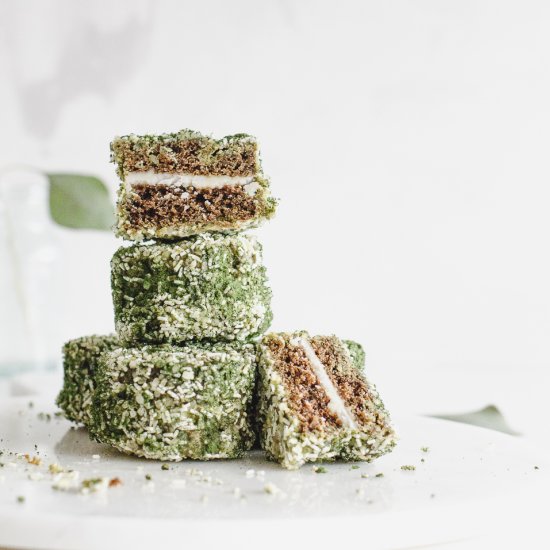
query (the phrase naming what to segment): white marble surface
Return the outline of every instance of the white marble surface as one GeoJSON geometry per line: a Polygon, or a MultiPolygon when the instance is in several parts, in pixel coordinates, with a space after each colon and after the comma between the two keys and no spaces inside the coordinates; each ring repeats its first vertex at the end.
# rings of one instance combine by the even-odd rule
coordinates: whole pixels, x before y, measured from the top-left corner
{"type": "MultiPolygon", "coordinates": [[[[401,436],[397,450],[372,464],[327,464],[325,473],[317,473],[307,466],[296,472],[285,471],[256,452],[239,461],[178,463],[162,471],[160,462],[128,458],[107,447],[90,441],[85,429],[72,429],[67,421],[57,418],[47,419],[43,414],[55,412],[50,400],[21,398],[5,399],[0,409],[2,464],[0,475],[0,545],[30,548],[81,549],[129,545],[137,550],[162,542],[174,545],[179,531],[185,529],[186,545],[199,546],[207,532],[212,546],[225,540],[225,525],[236,531],[238,525],[254,541],[268,526],[272,543],[286,544],[291,537],[317,545],[324,540],[323,522],[346,529],[342,542],[366,533],[375,548],[397,548],[453,542],[476,544],[506,533],[512,538],[519,535],[519,528],[534,531],[550,477],[550,459],[517,438],[460,424],[414,416],[394,418],[401,436]],[[82,492],[82,481],[90,478],[119,479],[122,484],[94,492],[82,492]],[[74,473],[49,473],[49,464],[55,464],[74,473]],[[30,464],[24,455],[40,458],[40,464],[30,464]],[[514,518],[514,526],[503,528],[502,521],[514,518]],[[402,471],[402,465],[414,465],[415,471],[402,471]],[[300,533],[307,525],[309,533],[300,533]],[[91,539],[82,535],[93,532],[91,539]]],[[[232,548],[249,548],[245,541],[223,543],[232,548]]]]}
{"type": "MultiPolygon", "coordinates": [[[[282,203],[277,218],[259,232],[274,293],[275,330],[306,328],[313,333],[334,333],[364,342],[369,372],[391,409],[401,416],[471,410],[495,402],[513,427],[524,434],[520,441],[550,451],[547,397],[550,378],[550,255],[546,253],[550,233],[548,139],[550,123],[549,4],[541,0],[480,0],[472,3],[449,0],[396,1],[254,0],[188,2],[176,0],[151,0],[75,2],[70,0],[27,0],[0,3],[0,103],[2,110],[0,169],[18,162],[50,170],[100,174],[114,191],[117,181],[109,161],[108,143],[114,134],[194,128],[218,134],[249,131],[261,140],[265,168],[282,203]]],[[[56,333],[50,348],[57,351],[66,338],[112,330],[108,259],[119,244],[111,235],[52,228],[58,245],[55,272],[63,274],[43,294],[56,297],[54,306],[44,311],[47,323],[56,333]]],[[[37,391],[36,382],[23,376],[13,383],[0,383],[0,397],[37,391]]],[[[12,352],[13,339],[0,339],[0,359],[12,352]]],[[[57,390],[60,372],[40,383],[57,390]]],[[[0,333],[6,335],[9,311],[0,333]]]]}

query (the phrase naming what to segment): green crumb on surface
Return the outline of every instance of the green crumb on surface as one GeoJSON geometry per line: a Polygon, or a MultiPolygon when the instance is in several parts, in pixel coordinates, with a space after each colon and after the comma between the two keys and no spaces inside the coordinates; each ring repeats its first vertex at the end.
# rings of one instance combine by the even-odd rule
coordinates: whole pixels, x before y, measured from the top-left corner
{"type": "Polygon", "coordinates": [[[170,468],[168,464],[162,464],[161,469],[166,471],[167,470],[171,469],[170,468]]]}
{"type": "Polygon", "coordinates": [[[63,472],[64,470],[59,464],[55,463],[51,463],[50,465],[49,463],[48,469],[49,473],[53,474],[57,474],[63,472]]]}
{"type": "Polygon", "coordinates": [[[360,466],[358,465],[352,465],[351,468],[352,470],[356,470],[360,468],[360,466]]]}
{"type": "Polygon", "coordinates": [[[426,461],[424,460],[426,459],[422,458],[419,460],[423,463],[426,461]]]}
{"type": "Polygon", "coordinates": [[[24,496],[17,496],[17,499],[16,499],[18,503],[25,503],[25,499],[26,500],[24,496]]]}
{"type": "Polygon", "coordinates": [[[89,489],[95,487],[103,482],[103,478],[91,478],[87,479],[84,479],[81,484],[83,488],[89,489]]]}
{"type": "Polygon", "coordinates": [[[151,481],[152,480],[152,476],[150,474],[146,474],[145,477],[145,478],[147,481],[151,481]]]}
{"type": "Polygon", "coordinates": [[[534,468],[534,470],[539,470],[540,469],[539,466],[535,465],[534,468]]]}
{"type": "Polygon", "coordinates": [[[412,471],[416,470],[416,466],[412,465],[402,465],[401,468],[401,470],[406,471],[412,471]]]}
{"type": "Polygon", "coordinates": [[[271,495],[277,495],[282,493],[281,489],[273,483],[269,482],[264,485],[264,492],[271,495]]]}
{"type": "Polygon", "coordinates": [[[327,469],[323,466],[314,466],[313,469],[314,472],[317,473],[322,474],[327,473],[327,469]]]}
{"type": "Polygon", "coordinates": [[[428,453],[430,449],[428,448],[430,447],[424,446],[423,448],[422,446],[420,450],[425,453],[428,453]]]}
{"type": "Polygon", "coordinates": [[[384,477],[384,473],[380,472],[379,474],[378,472],[375,476],[376,478],[380,478],[384,477]]]}

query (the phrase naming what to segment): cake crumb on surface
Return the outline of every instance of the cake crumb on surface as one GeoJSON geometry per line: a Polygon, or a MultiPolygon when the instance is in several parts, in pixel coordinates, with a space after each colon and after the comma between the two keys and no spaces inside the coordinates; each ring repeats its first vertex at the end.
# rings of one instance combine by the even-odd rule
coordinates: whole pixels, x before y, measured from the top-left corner
{"type": "Polygon", "coordinates": [[[282,493],[281,489],[273,483],[269,482],[264,485],[264,492],[271,495],[281,495],[282,493]]]}

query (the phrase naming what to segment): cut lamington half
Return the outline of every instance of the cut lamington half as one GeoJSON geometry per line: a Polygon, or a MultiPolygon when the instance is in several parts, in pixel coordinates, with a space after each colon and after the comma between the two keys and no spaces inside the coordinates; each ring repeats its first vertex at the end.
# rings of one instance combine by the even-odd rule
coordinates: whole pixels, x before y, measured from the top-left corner
{"type": "Polygon", "coordinates": [[[395,446],[396,437],[388,415],[374,385],[366,379],[358,362],[351,356],[349,344],[333,336],[320,336],[310,337],[306,332],[267,334],[260,343],[259,361],[258,411],[260,442],[269,457],[289,469],[295,469],[307,462],[339,460],[370,461],[388,452],[395,446]]]}
{"type": "Polygon", "coordinates": [[[242,134],[228,136],[218,140],[191,130],[183,130],[177,133],[157,135],[131,135],[115,138],[111,144],[111,158],[116,163],[121,182],[118,195],[117,216],[117,235],[130,240],[156,239],[176,239],[206,231],[235,231],[257,226],[274,215],[276,201],[270,195],[269,182],[262,172],[257,141],[253,136],[242,134]]]}

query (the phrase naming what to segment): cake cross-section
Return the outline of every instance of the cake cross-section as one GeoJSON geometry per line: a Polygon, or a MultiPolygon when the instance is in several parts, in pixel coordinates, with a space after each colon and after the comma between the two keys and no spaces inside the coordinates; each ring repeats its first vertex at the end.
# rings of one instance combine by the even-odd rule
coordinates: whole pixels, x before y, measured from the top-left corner
{"type": "Polygon", "coordinates": [[[117,217],[117,235],[129,240],[158,239],[176,239],[206,231],[230,232],[257,226],[274,215],[276,201],[270,195],[269,182],[262,172],[257,141],[253,136],[242,134],[228,136],[218,140],[191,130],[183,130],[177,133],[156,135],[129,135],[115,138],[111,144],[111,158],[116,164],[121,183],[118,194],[117,217]]]}
{"type": "Polygon", "coordinates": [[[364,375],[357,360],[352,357],[349,345],[334,336],[319,336],[311,337],[305,332],[266,334],[260,344],[259,363],[258,414],[260,442],[269,457],[289,469],[295,469],[307,462],[342,460],[370,461],[391,450],[395,444],[396,440],[389,416],[374,385],[370,383],[364,375]]]}

